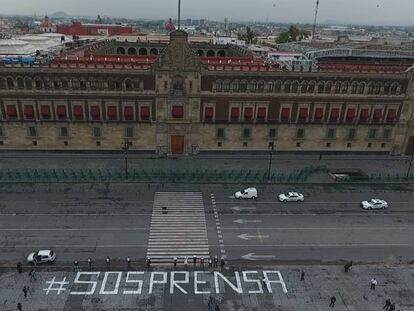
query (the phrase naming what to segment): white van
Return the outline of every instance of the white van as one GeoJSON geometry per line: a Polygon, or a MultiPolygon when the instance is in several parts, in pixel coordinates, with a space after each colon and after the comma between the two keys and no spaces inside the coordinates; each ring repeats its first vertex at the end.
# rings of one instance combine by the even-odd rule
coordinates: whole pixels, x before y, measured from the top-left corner
{"type": "Polygon", "coordinates": [[[241,191],[236,192],[234,196],[235,196],[236,199],[256,199],[257,197],[257,189],[255,188],[248,188],[241,191]]]}

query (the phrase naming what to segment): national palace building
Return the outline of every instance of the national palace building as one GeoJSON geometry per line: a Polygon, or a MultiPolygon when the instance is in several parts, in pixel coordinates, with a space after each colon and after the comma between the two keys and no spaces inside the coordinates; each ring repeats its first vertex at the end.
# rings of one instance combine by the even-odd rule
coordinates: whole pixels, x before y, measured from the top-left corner
{"type": "Polygon", "coordinates": [[[390,56],[381,58],[357,56],[320,58],[316,69],[288,70],[255,56],[244,49],[229,45],[210,45],[206,43],[189,43],[187,33],[181,30],[171,31],[169,43],[131,42],[103,40],[64,53],[43,65],[0,65],[0,150],[119,150],[126,141],[132,150],[151,152],[159,154],[195,154],[206,151],[266,151],[273,146],[277,151],[358,152],[379,152],[395,154],[414,154],[414,88],[412,60],[390,56]]]}

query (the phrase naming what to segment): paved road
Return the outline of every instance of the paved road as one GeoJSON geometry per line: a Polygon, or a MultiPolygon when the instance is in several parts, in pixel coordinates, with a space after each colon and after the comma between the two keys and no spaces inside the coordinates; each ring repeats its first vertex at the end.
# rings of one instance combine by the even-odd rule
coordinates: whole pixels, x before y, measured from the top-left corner
{"type": "Polygon", "coordinates": [[[107,255],[111,256],[115,265],[124,265],[124,259],[129,255],[136,262],[142,263],[148,251],[148,242],[152,240],[151,249],[159,247],[158,255],[180,257],[194,253],[205,244],[205,238],[198,236],[203,230],[207,230],[208,252],[212,255],[224,255],[232,262],[249,262],[302,261],[300,262],[351,260],[363,262],[407,262],[414,259],[414,217],[413,188],[408,187],[358,188],[332,186],[328,187],[308,186],[300,189],[305,195],[306,201],[302,203],[279,203],[276,199],[276,193],[289,190],[281,186],[268,186],[259,188],[260,197],[256,200],[241,201],[234,199],[231,194],[239,187],[224,185],[163,185],[152,185],[149,190],[146,185],[127,184],[89,185],[10,185],[0,187],[0,263],[11,265],[25,257],[29,251],[39,248],[54,248],[59,256],[55,265],[70,265],[73,259],[85,260],[90,256],[100,265],[107,255]],[[192,223],[191,218],[183,219],[173,216],[180,211],[170,210],[168,215],[175,221],[168,226],[157,226],[150,237],[151,226],[159,224],[160,218],[152,219],[155,192],[183,191],[202,195],[205,214],[192,223]],[[378,196],[389,201],[390,209],[383,211],[362,211],[359,206],[360,200],[378,196]],[[186,243],[191,237],[203,239],[203,243],[186,243]],[[178,238],[175,245],[164,241],[178,238]]]}

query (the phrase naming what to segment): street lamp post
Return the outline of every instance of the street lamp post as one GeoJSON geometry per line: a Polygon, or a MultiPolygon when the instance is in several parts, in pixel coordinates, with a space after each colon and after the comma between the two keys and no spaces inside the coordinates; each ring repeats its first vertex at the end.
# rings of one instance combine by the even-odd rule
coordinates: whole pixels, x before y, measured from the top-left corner
{"type": "Polygon", "coordinates": [[[272,142],[271,145],[269,160],[268,169],[268,180],[270,180],[271,170],[272,164],[272,160],[274,149],[274,142],[272,142]]]}
{"type": "Polygon", "coordinates": [[[409,164],[407,171],[406,177],[408,184],[409,182],[409,177],[412,165],[413,160],[414,158],[414,154],[412,154],[410,159],[409,164]]]}
{"type": "Polygon", "coordinates": [[[126,140],[122,148],[123,152],[124,150],[125,162],[125,174],[127,180],[128,178],[128,156],[129,144],[126,140]]]}

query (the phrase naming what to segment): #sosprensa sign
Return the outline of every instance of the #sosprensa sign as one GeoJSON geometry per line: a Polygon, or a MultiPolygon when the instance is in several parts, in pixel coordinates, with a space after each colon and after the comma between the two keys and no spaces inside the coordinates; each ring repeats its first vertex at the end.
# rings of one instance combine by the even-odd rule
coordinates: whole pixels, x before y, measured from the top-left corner
{"type": "Polygon", "coordinates": [[[286,294],[288,291],[280,271],[237,271],[225,274],[215,271],[211,272],[207,271],[177,271],[167,272],[155,271],[151,272],[137,271],[122,272],[116,271],[108,272],[78,272],[73,282],[70,293],[72,295],[92,295],[96,294],[105,295],[115,295],[119,294],[130,295],[151,294],[155,291],[169,289],[170,294],[178,293],[185,294],[218,294],[230,290],[240,294],[246,293],[251,294],[255,294],[272,293],[277,290],[281,290],[286,294]],[[103,277],[101,281],[101,277],[103,273],[103,277]]]}

